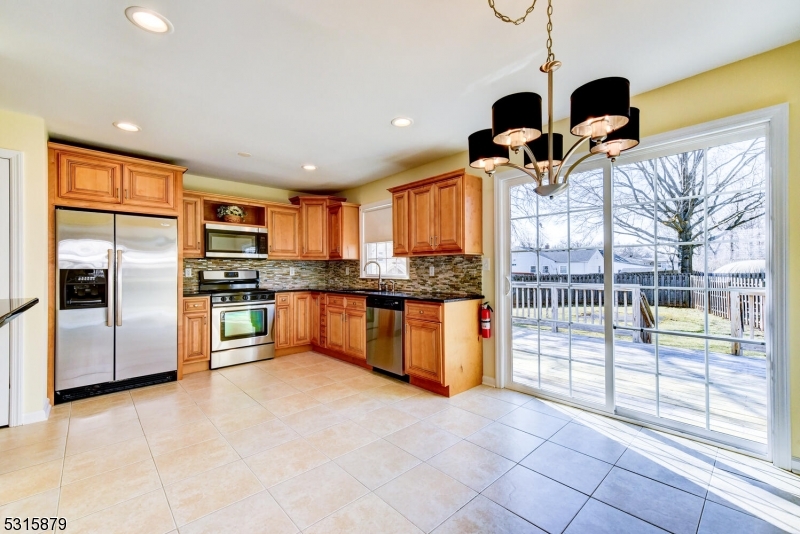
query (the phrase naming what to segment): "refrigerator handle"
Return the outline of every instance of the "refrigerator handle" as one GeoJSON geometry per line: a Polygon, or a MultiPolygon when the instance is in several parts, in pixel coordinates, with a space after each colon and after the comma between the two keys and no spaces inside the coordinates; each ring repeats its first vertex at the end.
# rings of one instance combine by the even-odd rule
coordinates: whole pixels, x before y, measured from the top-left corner
{"type": "Polygon", "coordinates": [[[114,253],[113,249],[107,249],[109,286],[107,289],[108,298],[107,299],[107,310],[106,325],[109,327],[113,327],[114,323],[112,298],[110,298],[113,294],[113,279],[115,282],[115,277],[112,276],[114,261],[114,253]]]}
{"type": "Polygon", "coordinates": [[[116,310],[116,326],[122,326],[122,293],[121,272],[122,254],[122,250],[116,250],[116,269],[115,278],[116,298],[116,302],[115,306],[116,310]]]}

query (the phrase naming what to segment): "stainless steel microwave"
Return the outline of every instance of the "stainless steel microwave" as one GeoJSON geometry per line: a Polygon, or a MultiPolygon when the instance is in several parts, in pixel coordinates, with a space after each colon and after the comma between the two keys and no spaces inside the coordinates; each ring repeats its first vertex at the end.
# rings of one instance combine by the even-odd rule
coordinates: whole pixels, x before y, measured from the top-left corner
{"type": "Polygon", "coordinates": [[[267,259],[268,255],[268,236],[266,228],[237,226],[218,224],[205,224],[205,256],[211,258],[267,259]]]}

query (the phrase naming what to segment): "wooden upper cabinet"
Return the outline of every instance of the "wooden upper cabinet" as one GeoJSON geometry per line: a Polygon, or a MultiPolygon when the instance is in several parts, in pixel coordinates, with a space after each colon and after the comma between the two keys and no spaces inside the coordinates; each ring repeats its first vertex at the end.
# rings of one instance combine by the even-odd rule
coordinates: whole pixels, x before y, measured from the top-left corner
{"type": "Polygon", "coordinates": [[[328,234],[328,243],[329,259],[342,259],[342,208],[341,204],[328,206],[328,220],[327,224],[328,234]]]}
{"type": "Polygon", "coordinates": [[[202,211],[202,200],[201,198],[188,195],[184,195],[183,200],[182,225],[182,236],[184,257],[203,257],[203,234],[202,211]]]}
{"type": "Polygon", "coordinates": [[[327,227],[328,210],[327,209],[328,202],[326,198],[307,198],[303,197],[300,199],[301,223],[301,248],[300,257],[303,259],[328,259],[328,251],[327,242],[328,238],[327,227]]]}
{"type": "Polygon", "coordinates": [[[312,309],[311,294],[307,292],[297,292],[293,294],[293,308],[292,312],[294,319],[292,338],[292,345],[297,346],[310,344],[311,340],[311,315],[312,309]]]}
{"type": "Polygon", "coordinates": [[[271,259],[296,259],[299,255],[299,231],[300,211],[297,207],[291,206],[284,206],[268,205],[267,210],[268,243],[269,249],[268,254],[271,259]]]}
{"type": "Polygon", "coordinates": [[[122,203],[127,205],[171,209],[175,209],[175,175],[172,171],[144,165],[127,164],[124,166],[123,197],[122,203]]]}
{"type": "Polygon", "coordinates": [[[411,248],[409,242],[409,191],[406,190],[393,194],[392,206],[393,228],[393,256],[399,256],[409,255],[411,248]]]}
{"type": "Polygon", "coordinates": [[[355,204],[339,202],[328,205],[328,259],[337,259],[356,260],[360,258],[359,221],[359,206],[355,204]]]}
{"type": "Polygon", "coordinates": [[[58,163],[57,196],[62,199],[99,202],[118,205],[121,201],[122,163],[85,155],[59,152],[57,157],[58,163]]]}
{"type": "Polygon", "coordinates": [[[389,189],[393,196],[393,235],[395,255],[476,254],[482,254],[482,178],[465,174],[464,169],[389,189]]]}
{"type": "Polygon", "coordinates": [[[442,323],[408,319],[405,325],[406,329],[404,341],[405,347],[405,372],[410,375],[425,379],[444,385],[442,339],[442,323]]]}

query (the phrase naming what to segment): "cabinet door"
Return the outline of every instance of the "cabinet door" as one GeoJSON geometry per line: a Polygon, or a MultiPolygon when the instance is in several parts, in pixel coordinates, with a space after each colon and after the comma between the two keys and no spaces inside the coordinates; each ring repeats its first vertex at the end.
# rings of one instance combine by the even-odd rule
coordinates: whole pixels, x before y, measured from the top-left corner
{"type": "Polygon", "coordinates": [[[268,206],[267,211],[268,222],[267,223],[268,231],[269,255],[270,259],[291,259],[299,257],[299,224],[300,212],[298,208],[292,207],[268,206]]]}
{"type": "Polygon", "coordinates": [[[122,165],[97,158],[81,155],[65,153],[58,153],[58,160],[59,164],[57,197],[64,199],[101,202],[111,204],[119,204],[121,199],[122,165]]]}
{"type": "Polygon", "coordinates": [[[124,185],[123,204],[127,205],[171,209],[175,209],[175,173],[171,171],[142,165],[124,165],[124,185]]]}
{"type": "Polygon", "coordinates": [[[409,190],[393,194],[392,216],[393,218],[393,255],[396,256],[408,255],[410,253],[409,236],[409,190]]]}
{"type": "Polygon", "coordinates": [[[337,351],[344,352],[346,343],[345,320],[345,310],[342,308],[336,308],[328,307],[326,315],[326,332],[327,348],[337,351]]]}
{"type": "Polygon", "coordinates": [[[347,309],[345,317],[346,342],[345,349],[345,353],[351,356],[362,359],[366,359],[366,311],[347,309]]]}
{"type": "Polygon", "coordinates": [[[275,347],[277,349],[292,347],[292,320],[290,306],[277,306],[276,309],[274,333],[275,347]]]}
{"type": "Polygon", "coordinates": [[[310,293],[293,293],[293,310],[294,322],[292,330],[292,342],[293,346],[306,345],[310,343],[311,337],[310,326],[311,328],[311,297],[310,293]]]}
{"type": "Polygon", "coordinates": [[[184,363],[190,363],[200,361],[205,361],[210,359],[210,342],[207,312],[193,312],[184,314],[183,325],[184,347],[184,354],[183,359],[184,363]]]}
{"type": "Polygon", "coordinates": [[[321,311],[320,306],[320,294],[311,294],[310,299],[310,343],[316,345],[320,345],[320,315],[321,311]]]}
{"type": "Polygon", "coordinates": [[[432,252],[434,249],[433,244],[434,196],[433,186],[429,185],[418,188],[409,191],[409,209],[410,213],[409,222],[409,226],[411,253],[421,253],[432,252]]]}
{"type": "Polygon", "coordinates": [[[405,372],[410,375],[437,382],[444,385],[442,353],[442,327],[440,323],[412,320],[406,320],[405,351],[405,372]]]}
{"type": "Polygon", "coordinates": [[[182,236],[184,257],[203,257],[202,216],[202,200],[199,198],[186,196],[183,198],[182,227],[182,236]]]}
{"type": "Polygon", "coordinates": [[[463,248],[463,214],[462,181],[460,177],[436,183],[434,189],[435,193],[434,230],[434,247],[437,251],[448,252],[461,252],[463,248]]]}
{"type": "Polygon", "coordinates": [[[329,259],[342,259],[342,206],[340,205],[328,206],[328,247],[329,259]]]}
{"type": "Polygon", "coordinates": [[[301,257],[305,259],[327,259],[327,199],[302,199],[301,202],[301,257]]]}

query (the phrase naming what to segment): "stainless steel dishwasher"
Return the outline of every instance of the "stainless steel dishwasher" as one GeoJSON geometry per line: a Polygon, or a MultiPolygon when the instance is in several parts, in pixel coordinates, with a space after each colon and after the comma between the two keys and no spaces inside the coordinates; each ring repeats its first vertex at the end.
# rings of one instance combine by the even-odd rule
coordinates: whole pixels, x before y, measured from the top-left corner
{"type": "Polygon", "coordinates": [[[367,338],[366,353],[367,363],[374,367],[400,376],[404,375],[403,354],[403,300],[395,297],[367,296],[367,338]]]}

